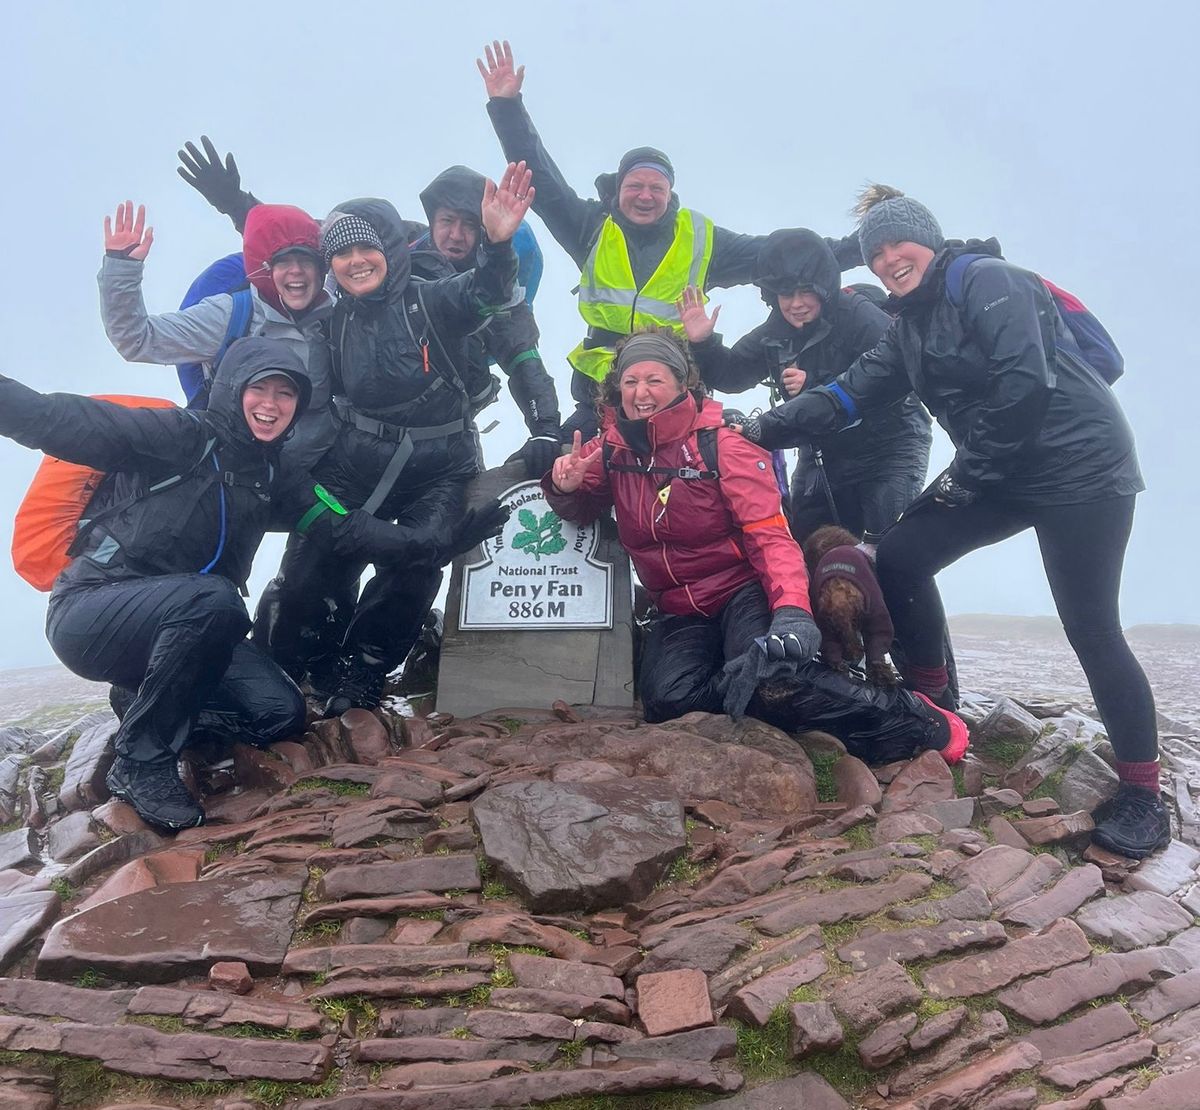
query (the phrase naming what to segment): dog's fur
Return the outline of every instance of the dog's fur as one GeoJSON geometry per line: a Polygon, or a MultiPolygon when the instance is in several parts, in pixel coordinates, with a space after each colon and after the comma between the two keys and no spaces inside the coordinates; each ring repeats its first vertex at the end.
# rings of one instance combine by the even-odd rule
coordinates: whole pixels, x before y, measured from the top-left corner
{"type": "MultiPolygon", "coordinates": [[[[851,580],[834,578],[824,583],[820,591],[812,591],[810,596],[814,619],[822,634],[822,655],[831,667],[842,670],[862,659],[865,653],[862,625],[867,601],[851,580]]],[[[803,552],[810,576],[815,575],[819,562],[831,549],[842,546],[854,546],[862,541],[846,529],[835,525],[828,525],[817,529],[804,541],[803,552]]],[[[873,685],[889,688],[897,685],[897,674],[882,655],[877,658],[866,658],[866,676],[873,685]]]]}

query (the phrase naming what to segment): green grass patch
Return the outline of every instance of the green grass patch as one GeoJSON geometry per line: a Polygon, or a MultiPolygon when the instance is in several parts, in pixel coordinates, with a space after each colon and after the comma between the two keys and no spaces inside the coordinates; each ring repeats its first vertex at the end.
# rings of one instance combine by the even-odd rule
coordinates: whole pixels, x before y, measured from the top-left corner
{"type": "Polygon", "coordinates": [[[787,1003],[775,1009],[765,1025],[760,1028],[735,1020],[731,1023],[736,1035],[736,1058],[739,1069],[749,1081],[762,1081],[778,1078],[791,1073],[794,1067],[789,1048],[789,1024],[787,1003]]]}
{"type": "Polygon", "coordinates": [[[865,850],[873,847],[873,840],[870,826],[864,822],[854,826],[845,833],[844,837],[854,850],[865,850]]]}
{"type": "Polygon", "coordinates": [[[925,853],[931,854],[938,849],[938,840],[936,836],[931,834],[917,834],[902,838],[907,842],[913,843],[922,848],[925,853]]]}
{"type": "Polygon", "coordinates": [[[481,893],[484,900],[509,899],[514,896],[514,892],[501,881],[494,879],[490,879],[483,884],[481,893]]]}
{"type": "Polygon", "coordinates": [[[819,802],[832,802],[837,801],[837,788],[833,773],[833,766],[841,756],[832,752],[827,754],[809,755],[813,767],[817,797],[819,802]]]}
{"type": "Polygon", "coordinates": [[[378,1008],[367,998],[361,994],[340,998],[327,998],[310,1000],[311,1004],[325,1017],[340,1025],[349,1018],[354,1020],[356,1033],[361,1036],[365,1030],[371,1029],[377,1024],[379,1016],[378,1008]]]}
{"type": "Polygon", "coordinates": [[[830,924],[821,925],[821,931],[824,944],[829,947],[834,949],[852,939],[860,930],[863,923],[858,921],[848,921],[830,924]]]}
{"type": "Polygon", "coordinates": [[[1065,769],[1060,768],[1054,771],[1029,795],[1030,799],[1048,798],[1058,802],[1062,783],[1065,776],[1065,769]]]}
{"type": "Polygon", "coordinates": [[[476,985],[465,995],[465,1005],[470,1008],[485,1008],[489,1005],[494,983],[476,985]]]}
{"type": "Polygon", "coordinates": [[[526,723],[521,719],[513,717],[498,718],[497,723],[506,728],[510,735],[514,734],[526,723]]]}
{"type": "Polygon", "coordinates": [[[586,1046],[585,1041],[574,1040],[560,1042],[557,1047],[558,1058],[569,1067],[578,1066],[579,1061],[586,1046]]]}
{"type": "Polygon", "coordinates": [[[713,1095],[692,1090],[675,1089],[626,1095],[603,1095],[565,1098],[539,1104],[539,1110],[687,1110],[713,1102],[713,1095]]]}
{"type": "Polygon", "coordinates": [[[837,1051],[829,1053],[816,1053],[804,1061],[805,1067],[821,1076],[841,1094],[854,1102],[854,1096],[863,1091],[877,1081],[877,1075],[866,1070],[862,1064],[857,1051],[858,1038],[848,1035],[845,1042],[837,1051]]]}
{"type": "Polygon", "coordinates": [[[943,1000],[925,997],[917,1008],[916,1012],[919,1018],[923,1021],[949,1011],[963,1004],[960,999],[948,1000],[943,1000]]]}
{"type": "Polygon", "coordinates": [[[104,987],[105,981],[101,975],[93,968],[87,968],[74,979],[74,984],[77,988],[86,989],[98,989],[104,987]]]}
{"type": "Polygon", "coordinates": [[[324,789],[340,796],[367,796],[370,792],[371,784],[329,779],[318,777],[307,777],[296,782],[289,788],[289,793],[296,793],[324,789]]]}
{"type": "Polygon", "coordinates": [[[669,885],[682,884],[692,886],[699,882],[705,873],[705,869],[699,864],[688,859],[686,855],[679,855],[671,864],[664,877],[663,885],[669,885]]]}
{"type": "Polygon", "coordinates": [[[53,767],[48,771],[43,789],[43,793],[57,795],[64,783],[65,779],[65,757],[62,765],[53,767]]]}
{"type": "Polygon", "coordinates": [[[1015,739],[998,739],[988,742],[981,750],[983,754],[999,763],[1006,768],[1012,768],[1026,755],[1031,745],[1015,739]]]}
{"type": "Polygon", "coordinates": [[[59,876],[52,880],[49,885],[50,889],[59,896],[62,901],[67,902],[71,901],[77,896],[78,892],[72,885],[68,879],[62,876],[59,876]]]}
{"type": "Polygon", "coordinates": [[[132,1014],[125,1017],[124,1024],[134,1024],[151,1028],[163,1033],[174,1034],[188,1031],[188,1025],[180,1018],[172,1015],[132,1014]]]}

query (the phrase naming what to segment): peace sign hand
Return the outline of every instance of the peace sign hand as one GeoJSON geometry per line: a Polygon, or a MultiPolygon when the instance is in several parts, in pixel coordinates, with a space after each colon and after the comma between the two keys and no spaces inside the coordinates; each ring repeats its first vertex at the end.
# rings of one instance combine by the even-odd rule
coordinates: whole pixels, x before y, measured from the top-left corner
{"type": "Polygon", "coordinates": [[[145,228],[145,207],[140,205],[136,208],[136,217],[132,201],[127,201],[117,206],[115,221],[106,215],[104,222],[105,249],[108,253],[121,255],[134,260],[142,261],[147,257],[153,242],[153,227],[145,228]]]}
{"type": "Polygon", "coordinates": [[[514,98],[521,92],[524,76],[524,65],[516,68],[510,44],[505,39],[504,43],[495,40],[491,46],[485,46],[486,66],[483,60],[477,58],[476,63],[483,79],[489,98],[514,98]]]}
{"type": "Polygon", "coordinates": [[[590,467],[602,455],[602,451],[594,451],[586,457],[581,454],[582,438],[581,434],[577,429],[574,433],[571,450],[568,454],[560,455],[555,461],[551,470],[552,484],[559,493],[572,493],[579,489],[590,467]]]}

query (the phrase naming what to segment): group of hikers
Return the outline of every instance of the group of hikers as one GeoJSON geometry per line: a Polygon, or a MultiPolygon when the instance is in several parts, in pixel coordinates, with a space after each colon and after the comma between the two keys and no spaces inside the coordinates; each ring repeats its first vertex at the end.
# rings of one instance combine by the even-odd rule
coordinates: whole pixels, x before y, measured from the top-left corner
{"type": "Polygon", "coordinates": [[[483,465],[475,417],[496,396],[498,364],[529,431],[516,456],[559,515],[583,523],[609,511],[655,611],[641,647],[637,690],[649,722],[700,710],[758,717],[790,731],[821,728],[873,763],[934,749],[954,763],[968,748],[936,573],[971,551],[1033,527],[1061,621],[1085,671],[1114,750],[1120,787],[1096,818],[1095,841],[1134,858],[1167,844],[1170,821],[1160,796],[1154,697],[1121,632],[1117,596],[1136,495],[1142,487],[1131,434],[1110,387],[1118,372],[1081,341],[1069,295],[1003,258],[996,240],[948,241],[928,207],[884,185],[860,197],[857,230],[838,240],[795,228],[760,236],[733,233],[679,202],[671,159],[653,147],[636,147],[596,181],[597,199],[578,196],[548,154],[521,98],[524,70],[499,41],[477,62],[507,165],[497,184],[463,165],[444,170],[420,195],[425,221],[407,221],[386,199],[348,199],[319,223],[297,206],[260,202],[207,138],[181,151],[181,173],[243,236],[226,287],[173,312],[149,314],[140,287],[154,233],[129,201],[106,221],[99,297],[105,333],[125,360],[179,366],[188,407],[151,407],[35,390],[0,377],[0,434],[101,474],[50,595],[46,634],[59,659],[82,677],[110,684],[119,723],[108,787],[153,825],[174,830],[201,823],[204,812],[178,776],[178,754],[199,735],[266,745],[303,730],[306,689],[326,716],[379,705],[386,679],[413,647],[450,561],[501,529],[508,513],[496,500],[468,512],[467,487],[483,465]],[[894,627],[899,684],[878,684],[823,658],[800,542],[830,522],[850,529],[873,566],[894,627]],[[579,268],[578,307],[585,335],[569,355],[573,409],[563,420],[532,310],[541,258],[524,215],[531,209],[579,268]],[[728,347],[716,331],[710,289],[754,283],[769,310],[765,322],[728,347]],[[290,532],[281,565],[250,617],[242,597],[264,531],[290,532]],[[925,489],[933,414],[955,445],[954,462],[925,489]],[[774,407],[748,416],[713,398],[768,384],[774,407]],[[843,286],[842,273],[865,263],[882,285],[843,286]],[[789,484],[781,449],[799,449],[789,484]]]}

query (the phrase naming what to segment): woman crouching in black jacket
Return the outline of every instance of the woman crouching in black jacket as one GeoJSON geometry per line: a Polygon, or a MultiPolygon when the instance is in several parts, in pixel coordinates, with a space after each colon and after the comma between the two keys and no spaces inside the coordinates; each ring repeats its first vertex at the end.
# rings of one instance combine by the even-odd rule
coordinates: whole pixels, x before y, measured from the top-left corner
{"type": "Polygon", "coordinates": [[[300,358],[282,341],[248,337],[231,345],[218,370],[207,411],[134,408],[71,394],[42,394],[0,376],[0,434],[51,456],[106,472],[83,513],[72,559],[54,583],[48,607],[47,636],[60,661],[82,677],[134,691],[115,736],[116,758],[107,780],[112,793],[128,802],[148,823],[171,830],[199,825],[205,815],[179,777],[176,761],[203,713],[202,725],[263,746],[303,730],[305,702],[293,682],[245,638],[251,625],[241,595],[264,532],[298,530],[346,558],[365,550],[384,562],[447,562],[468,539],[472,545],[495,528],[503,510],[475,515],[438,550],[416,544],[400,530],[363,512],[348,512],[306,475],[279,470],[278,450],[307,405],[312,390],[300,358]]]}
{"type": "Polygon", "coordinates": [[[749,436],[769,448],[800,431],[826,433],[915,390],[957,447],[954,461],[879,544],[878,572],[899,641],[910,661],[907,677],[935,699],[947,681],[942,647],[943,607],[933,576],[971,551],[1034,527],[1059,617],[1084,671],[1114,750],[1120,783],[1116,797],[1095,813],[1094,841],[1106,848],[1138,859],[1169,843],[1169,818],[1159,795],[1156,716],[1151,689],[1121,630],[1118,601],[1122,565],[1141,481],[1132,434],[1106,378],[1085,359],[1046,285],[1037,275],[1003,260],[996,241],[947,242],[930,210],[887,186],[872,186],[862,197],[859,236],[864,259],[891,294],[896,323],[880,342],[830,385],[804,394],[746,426],[749,436]]]}

